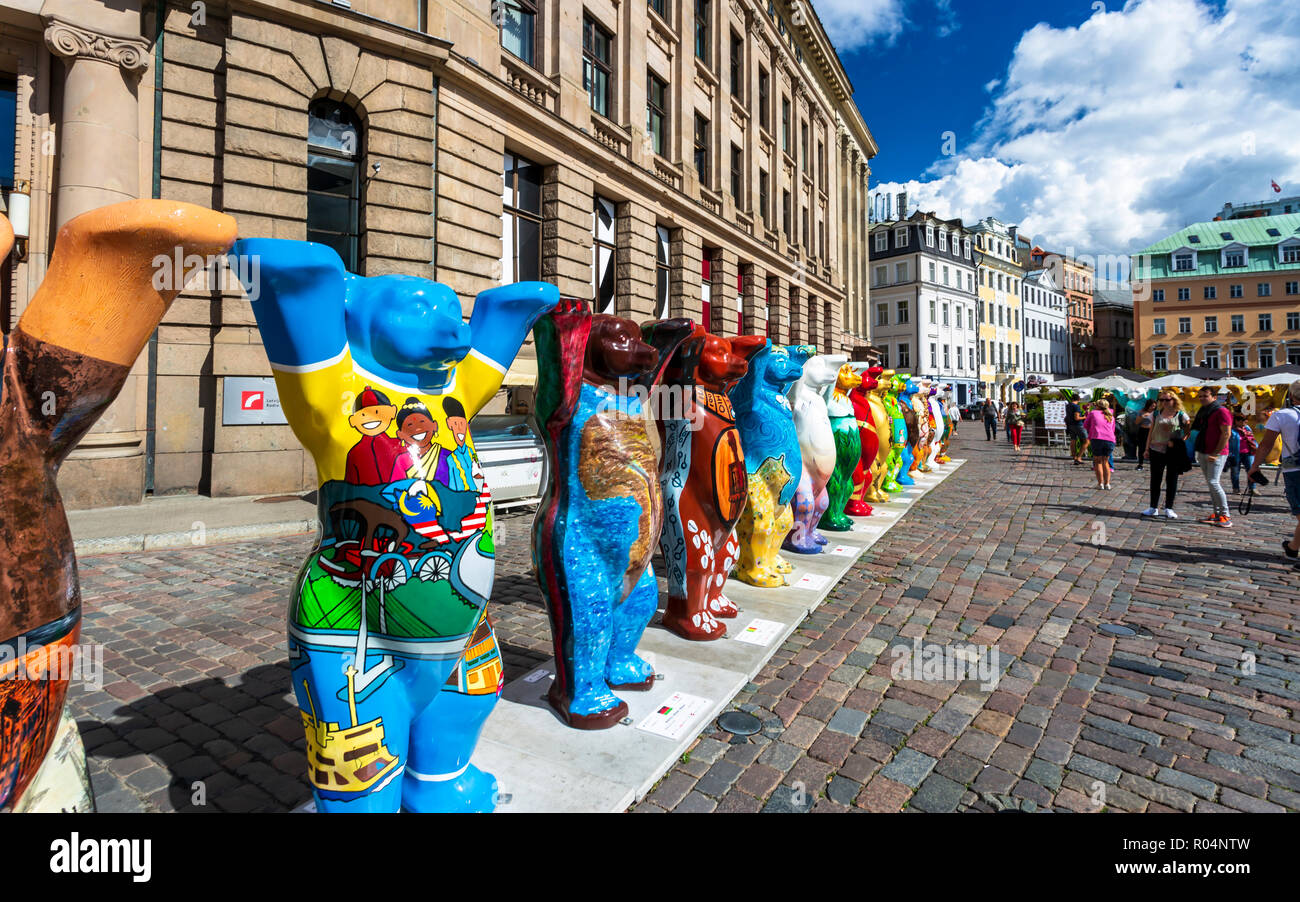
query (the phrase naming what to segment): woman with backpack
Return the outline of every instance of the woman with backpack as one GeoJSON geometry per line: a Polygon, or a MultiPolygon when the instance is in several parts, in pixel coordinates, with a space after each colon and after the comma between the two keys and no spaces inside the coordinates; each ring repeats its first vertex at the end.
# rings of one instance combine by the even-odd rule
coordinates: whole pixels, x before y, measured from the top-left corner
{"type": "Polygon", "coordinates": [[[1253,465],[1256,443],[1253,432],[1244,414],[1238,409],[1233,412],[1233,422],[1228,449],[1228,465],[1234,494],[1240,494],[1239,472],[1242,467],[1248,472],[1253,465]]]}
{"type": "Polygon", "coordinates": [[[1025,416],[1018,402],[1010,401],[1005,416],[1005,426],[1015,451],[1021,451],[1020,444],[1025,416]]]}
{"type": "Polygon", "coordinates": [[[1102,398],[1093,404],[1084,421],[1084,428],[1089,440],[1089,448],[1093,458],[1093,466],[1099,488],[1106,490],[1111,489],[1111,457],[1116,439],[1115,428],[1115,417],[1111,409],[1108,399],[1102,398]]]}
{"type": "Polygon", "coordinates": [[[1155,403],[1157,407],[1142,455],[1150,461],[1150,506],[1143,512],[1143,516],[1164,516],[1170,519],[1178,518],[1173,509],[1179,476],[1190,468],[1184,443],[1192,421],[1184,411],[1178,397],[1168,390],[1161,390],[1155,403]],[[1165,486],[1165,499],[1163,508],[1159,507],[1160,490],[1162,478],[1165,486]]]}

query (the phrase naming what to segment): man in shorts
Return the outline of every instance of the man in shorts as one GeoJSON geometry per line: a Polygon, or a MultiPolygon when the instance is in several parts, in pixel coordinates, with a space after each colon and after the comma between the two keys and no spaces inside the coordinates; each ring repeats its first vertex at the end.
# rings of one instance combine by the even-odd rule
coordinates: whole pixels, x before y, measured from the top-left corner
{"type": "Polygon", "coordinates": [[[1269,458],[1275,443],[1281,437],[1282,451],[1280,461],[1284,491],[1291,513],[1298,521],[1291,540],[1282,540],[1283,552],[1290,558],[1300,557],[1300,406],[1300,379],[1288,386],[1287,406],[1273,412],[1269,417],[1252,466],[1247,479],[1253,479],[1259,471],[1261,463],[1269,458]]]}

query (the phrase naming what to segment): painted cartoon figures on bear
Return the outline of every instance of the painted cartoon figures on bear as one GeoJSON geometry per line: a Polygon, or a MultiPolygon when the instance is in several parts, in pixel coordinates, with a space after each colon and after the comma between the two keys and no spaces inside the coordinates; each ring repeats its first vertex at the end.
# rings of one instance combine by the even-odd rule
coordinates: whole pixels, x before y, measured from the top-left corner
{"type": "Polygon", "coordinates": [[[628,706],[610,690],[648,690],[654,684],[655,670],[634,652],[657,607],[657,583],[650,563],[662,525],[663,507],[656,456],[647,429],[644,403],[677,346],[692,330],[688,319],[663,323],[658,348],[643,342],[640,329],[631,321],[608,315],[592,316],[585,302],[565,300],[554,313],[538,322],[535,330],[539,375],[536,412],[550,459],[552,475],[532,527],[532,559],[551,618],[557,673],[546,698],[569,727],[604,730],[626,717],[628,706]]]}
{"type": "MultiPolygon", "coordinates": [[[[662,446],[661,477],[665,513],[660,545],[667,568],[668,599],[663,626],[689,640],[710,640],[724,636],[727,628],[718,619],[738,616],[738,608],[723,595],[724,583],[739,555],[739,544],[731,532],[748,498],[748,477],[728,391],[748,370],[748,359],[767,345],[764,336],[745,336],[728,339],[710,334],[698,324],[687,339],[678,346],[665,371],[661,385],[677,390],[664,394],[669,403],[654,404],[662,446]]],[[[656,347],[679,340],[672,320],[643,325],[644,340],[656,347]]]]}
{"type": "Polygon", "coordinates": [[[486,612],[495,573],[490,494],[473,448],[468,422],[496,392],[534,320],[559,300],[555,287],[536,282],[508,285],[478,294],[467,325],[457,296],[448,286],[408,275],[361,277],[346,272],[337,253],[325,245],[286,240],[248,239],[237,242],[234,253],[259,260],[260,285],[246,285],[288,422],[317,465],[320,540],[301,569],[289,613],[289,654],[293,681],[307,738],[308,774],[319,811],[489,811],[496,805],[497,781],[469,763],[475,744],[503,684],[501,658],[486,612]]]}
{"type": "Polygon", "coordinates": [[[793,567],[779,556],[779,547],[794,523],[790,506],[803,469],[799,443],[786,393],[802,372],[805,362],[816,353],[813,346],[773,347],[769,342],[750,361],[748,372],[732,390],[731,398],[744,451],[749,483],[749,500],[735,528],[741,555],[734,575],[742,581],[760,587],[780,587],[793,567]]]}
{"type": "MultiPolygon", "coordinates": [[[[36,776],[55,738],[69,684],[68,668],[51,667],[80,641],[81,603],[73,544],[57,483],[60,464],[120,393],[141,350],[182,286],[158,287],[153,262],[159,255],[208,258],[225,252],[236,238],[235,221],[231,216],[177,201],[135,200],[99,208],[73,218],[61,228],[44,279],[13,330],[4,337],[0,397],[0,812],[14,810],[36,776]]],[[[14,236],[7,219],[0,215],[0,261],[7,259],[14,236]]]]}

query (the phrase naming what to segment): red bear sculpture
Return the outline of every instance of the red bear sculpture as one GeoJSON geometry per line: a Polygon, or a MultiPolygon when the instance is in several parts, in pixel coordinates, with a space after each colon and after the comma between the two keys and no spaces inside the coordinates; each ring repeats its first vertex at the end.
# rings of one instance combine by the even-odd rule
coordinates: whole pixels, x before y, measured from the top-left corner
{"type": "Polygon", "coordinates": [[[859,424],[861,447],[861,458],[853,474],[853,491],[845,510],[850,516],[870,516],[873,510],[868,501],[873,476],[872,468],[879,451],[879,436],[873,420],[869,399],[872,391],[878,387],[877,378],[884,370],[876,366],[865,369],[861,384],[850,390],[849,397],[859,424]]]}
{"type": "MultiPolygon", "coordinates": [[[[713,335],[698,324],[671,359],[664,375],[661,401],[655,407],[663,452],[660,479],[664,500],[664,521],[660,542],[666,564],[669,598],[662,625],[684,638],[701,641],[721,638],[727,630],[717,618],[737,617],[738,609],[722,596],[723,586],[739,555],[739,546],[731,533],[748,499],[747,475],[740,440],[727,392],[747,373],[749,359],[767,345],[765,336],[744,336],[728,339],[713,335]]],[[[659,347],[661,323],[643,325],[646,341],[659,347]]]]}

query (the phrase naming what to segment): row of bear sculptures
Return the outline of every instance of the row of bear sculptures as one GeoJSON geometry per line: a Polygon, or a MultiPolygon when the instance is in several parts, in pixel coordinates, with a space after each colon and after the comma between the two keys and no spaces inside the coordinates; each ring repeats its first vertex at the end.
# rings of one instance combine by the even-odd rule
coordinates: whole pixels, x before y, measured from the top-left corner
{"type": "MultiPolygon", "coordinates": [[[[552,465],[532,531],[532,556],[553,629],[557,672],[547,698],[564,723],[583,730],[610,727],[628,714],[616,692],[649,689],[656,673],[635,651],[660,602],[650,558],[661,549],[668,573],[664,627],[690,640],[719,639],[738,610],[722,593],[728,575],[760,587],[781,587],[792,568],[779,552],[819,553],[827,540],[818,530],[842,531],[944,455],[954,423],[936,385],[801,346],[778,347],[762,336],[719,337],[683,318],[644,324],[591,312],[584,301],[560,300],[556,287],[538,282],[507,285],[477,294],[467,323],[457,294],[444,284],[406,275],[356,276],[327,245],[237,236],[233,218],[186,203],[129,201],[87,213],[63,226],[44,282],[5,341],[0,418],[0,642],[37,651],[0,665],[0,678],[19,667],[30,679],[0,681],[0,810],[11,809],[34,776],[53,739],[68,683],[32,655],[79,639],[80,602],[73,546],[56,483],[58,465],[117,395],[140,351],[183,286],[158,281],[155,259],[231,256],[250,300],[288,424],[317,464],[319,533],[289,598],[287,652],[306,739],[308,778],[320,811],[487,811],[496,804],[497,782],[470,762],[479,734],[503,687],[503,661],[486,611],[496,569],[491,497],[469,428],[474,415],[492,398],[531,331],[539,361],[535,418],[552,465]]],[[[7,252],[13,234],[0,216],[0,251],[7,252]]]]}

